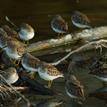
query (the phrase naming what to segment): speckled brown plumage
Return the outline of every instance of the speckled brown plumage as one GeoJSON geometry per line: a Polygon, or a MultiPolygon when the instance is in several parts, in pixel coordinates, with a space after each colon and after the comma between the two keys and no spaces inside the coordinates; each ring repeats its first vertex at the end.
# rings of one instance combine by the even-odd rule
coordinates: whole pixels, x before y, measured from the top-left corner
{"type": "Polygon", "coordinates": [[[91,74],[98,78],[99,79],[106,81],[107,81],[107,64],[105,63],[107,63],[105,58],[99,58],[101,59],[97,59],[97,61],[93,62],[90,68],[90,70],[89,74],[91,74]]]}
{"type": "Polygon", "coordinates": [[[7,34],[8,36],[17,38],[18,36],[17,32],[13,29],[11,28],[7,25],[3,25],[2,27],[7,34]]]}
{"type": "Polygon", "coordinates": [[[23,55],[25,52],[26,46],[28,45],[21,43],[23,42],[21,42],[14,38],[10,38],[7,42],[7,47],[11,49],[13,52],[17,52],[19,55],[23,55]]]}
{"type": "Polygon", "coordinates": [[[22,59],[23,61],[26,65],[27,66],[29,66],[33,68],[39,67],[38,66],[40,62],[41,61],[37,58],[28,53],[24,54],[24,55],[22,59]]]}
{"type": "Polygon", "coordinates": [[[83,86],[81,85],[79,80],[77,80],[77,78],[73,75],[72,75],[68,78],[67,79],[65,86],[65,88],[68,95],[69,92],[69,96],[73,98],[85,99],[84,98],[84,93],[83,86]],[[75,97],[72,97],[73,96],[75,97]]]}
{"type": "Polygon", "coordinates": [[[48,64],[44,62],[43,63],[42,65],[41,63],[41,67],[45,73],[46,70],[48,74],[52,76],[62,75],[62,73],[54,66],[50,64],[48,64]]]}
{"type": "Polygon", "coordinates": [[[34,30],[30,25],[26,23],[22,23],[19,28],[19,31],[21,29],[25,29],[30,32],[34,31],[34,30]]]}
{"type": "Polygon", "coordinates": [[[78,11],[75,11],[72,16],[71,18],[72,22],[76,27],[83,28],[91,28],[90,24],[90,20],[89,19],[85,14],[78,11]]]}
{"type": "MultiPolygon", "coordinates": [[[[62,31],[62,33],[66,33],[68,30],[68,25],[64,19],[59,15],[57,15],[52,19],[51,24],[51,26],[53,30],[56,29],[58,30],[56,31],[60,31],[61,34],[62,31]]],[[[56,32],[58,33],[59,33],[59,32],[56,32]]]]}

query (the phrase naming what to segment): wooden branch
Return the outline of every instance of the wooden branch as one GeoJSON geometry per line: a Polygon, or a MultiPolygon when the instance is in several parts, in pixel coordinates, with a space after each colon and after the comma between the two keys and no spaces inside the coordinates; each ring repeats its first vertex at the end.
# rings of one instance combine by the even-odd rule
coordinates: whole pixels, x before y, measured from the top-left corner
{"type": "MultiPolygon", "coordinates": [[[[29,89],[29,87],[24,87],[18,86],[20,87],[11,86],[16,90],[22,92],[29,89]]],[[[7,89],[5,87],[5,91],[13,91],[13,88],[12,90],[9,86],[7,89]]],[[[0,87],[1,88],[2,88],[1,84],[0,87]]]]}
{"type": "MultiPolygon", "coordinates": [[[[30,105],[30,101],[23,95],[18,91],[9,83],[7,81],[1,74],[0,77],[0,78],[5,81],[5,82],[16,94],[20,96],[20,98],[24,100],[27,104],[27,105],[30,105]]],[[[28,107],[29,107],[30,106],[28,106],[28,107]]]]}
{"type": "Polygon", "coordinates": [[[102,52],[102,47],[103,47],[107,48],[107,40],[100,39],[102,40],[94,41],[90,42],[80,47],[75,50],[72,51],[66,55],[66,56],[54,63],[50,63],[53,65],[57,65],[68,58],[69,57],[73,54],[77,53],[83,51],[81,52],[94,48],[100,48],[100,52],[102,52]]]}
{"type": "Polygon", "coordinates": [[[30,44],[27,48],[26,51],[29,52],[34,52],[35,54],[35,56],[41,56],[43,55],[56,53],[63,52],[67,52],[75,49],[79,46],[83,46],[81,45],[86,44],[87,40],[88,42],[98,40],[103,38],[103,39],[107,38],[107,26],[102,26],[104,27],[97,27],[97,28],[82,30],[84,31],[73,34],[68,34],[63,36],[62,38],[58,39],[51,39],[38,42],[30,44]]]}

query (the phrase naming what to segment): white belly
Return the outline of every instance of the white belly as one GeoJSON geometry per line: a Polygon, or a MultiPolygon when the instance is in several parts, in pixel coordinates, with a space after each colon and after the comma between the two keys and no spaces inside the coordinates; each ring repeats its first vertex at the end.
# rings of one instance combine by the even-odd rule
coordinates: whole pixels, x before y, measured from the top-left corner
{"type": "Polygon", "coordinates": [[[21,58],[21,56],[16,53],[11,51],[9,48],[5,48],[6,52],[6,53],[10,58],[15,59],[17,60],[21,58]]]}
{"type": "Polygon", "coordinates": [[[85,25],[77,23],[74,21],[72,21],[73,25],[74,25],[79,28],[92,28],[88,25],[85,25]]]}
{"type": "Polygon", "coordinates": [[[15,74],[11,76],[11,77],[6,80],[8,83],[12,84],[16,82],[19,78],[18,74],[15,73],[15,74]]]}
{"type": "Polygon", "coordinates": [[[47,81],[57,79],[55,78],[63,77],[63,75],[53,76],[52,76],[48,74],[46,73],[48,72],[43,72],[42,70],[42,73],[40,68],[38,68],[38,73],[41,78],[47,81]]]}
{"type": "Polygon", "coordinates": [[[55,27],[52,26],[52,29],[57,33],[66,33],[66,32],[55,28],[55,27]]]}
{"type": "Polygon", "coordinates": [[[36,72],[37,72],[37,69],[35,68],[31,68],[33,67],[27,66],[24,62],[23,64],[23,59],[22,61],[22,65],[24,68],[25,69],[29,71],[36,72]]]}
{"type": "Polygon", "coordinates": [[[34,32],[30,32],[20,31],[19,34],[20,39],[27,41],[33,38],[34,36],[34,32]]]}
{"type": "Polygon", "coordinates": [[[107,78],[96,76],[95,77],[102,81],[107,82],[107,78]]]}

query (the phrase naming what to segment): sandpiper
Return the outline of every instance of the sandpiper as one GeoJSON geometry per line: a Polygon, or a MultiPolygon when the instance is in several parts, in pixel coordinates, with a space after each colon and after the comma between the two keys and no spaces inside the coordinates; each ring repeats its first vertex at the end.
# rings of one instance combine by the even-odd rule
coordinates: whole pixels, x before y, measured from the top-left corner
{"type": "Polygon", "coordinates": [[[37,105],[36,103],[36,107],[55,107],[60,105],[64,102],[58,99],[52,99],[50,100],[46,100],[40,101],[37,105]]]}
{"type": "Polygon", "coordinates": [[[15,68],[13,67],[11,67],[5,70],[4,71],[0,70],[0,75],[1,75],[5,78],[7,83],[11,84],[15,83],[18,79],[19,77],[15,68]]]}
{"type": "Polygon", "coordinates": [[[22,58],[21,61],[21,63],[24,69],[28,70],[26,71],[37,72],[39,63],[40,63],[40,60],[32,55],[28,53],[25,53],[22,58]]]}
{"type": "Polygon", "coordinates": [[[93,92],[89,93],[89,97],[94,97],[98,98],[102,100],[105,100],[107,104],[107,87],[103,87],[101,88],[100,88],[96,90],[93,92]]]}
{"type": "Polygon", "coordinates": [[[7,42],[7,47],[5,49],[6,54],[12,59],[17,60],[19,60],[25,52],[26,45],[14,38],[9,38],[7,42]]]}
{"type": "Polygon", "coordinates": [[[107,82],[107,58],[106,60],[105,56],[102,57],[93,62],[91,65],[89,74],[92,74],[93,75],[100,80],[104,82],[107,82]]]}
{"type": "Polygon", "coordinates": [[[57,78],[61,77],[65,77],[64,76],[57,68],[52,65],[45,62],[43,62],[39,65],[38,69],[38,73],[41,78],[47,81],[49,81],[48,86],[50,88],[52,84],[52,81],[57,78]]]}
{"type": "Polygon", "coordinates": [[[107,82],[107,69],[105,68],[99,68],[101,69],[96,69],[89,72],[89,74],[91,74],[95,76],[95,77],[104,82],[107,82]]]}
{"type": "Polygon", "coordinates": [[[8,36],[6,32],[1,28],[0,29],[0,48],[2,48],[2,49],[7,46],[7,40],[8,36]]]}
{"type": "Polygon", "coordinates": [[[79,99],[84,100],[85,99],[83,87],[80,83],[79,79],[78,81],[77,79],[74,75],[70,75],[69,79],[68,77],[65,85],[65,90],[68,96],[72,98],[73,99],[79,99]]]}
{"type": "Polygon", "coordinates": [[[29,41],[30,40],[34,37],[35,33],[33,28],[28,24],[26,23],[22,23],[19,28],[18,34],[21,40],[25,41],[29,41]]]}
{"type": "Polygon", "coordinates": [[[68,25],[66,21],[59,15],[57,15],[52,19],[51,23],[51,27],[53,30],[54,31],[57,33],[61,34],[66,33],[67,33],[68,29],[68,25]]]}
{"type": "Polygon", "coordinates": [[[79,28],[91,28],[90,24],[90,20],[89,19],[85,14],[78,11],[75,11],[71,17],[71,18],[73,25],[74,25],[79,28]]]}
{"type": "Polygon", "coordinates": [[[19,36],[21,40],[25,41],[29,41],[30,40],[34,37],[35,33],[35,32],[32,26],[26,23],[22,23],[19,27],[16,25],[6,16],[5,18],[7,22],[8,21],[13,27],[14,25],[14,27],[18,32],[18,36],[19,36]]]}
{"type": "Polygon", "coordinates": [[[11,37],[18,38],[18,35],[16,31],[8,26],[9,25],[3,25],[2,28],[7,34],[7,35],[11,37]]]}

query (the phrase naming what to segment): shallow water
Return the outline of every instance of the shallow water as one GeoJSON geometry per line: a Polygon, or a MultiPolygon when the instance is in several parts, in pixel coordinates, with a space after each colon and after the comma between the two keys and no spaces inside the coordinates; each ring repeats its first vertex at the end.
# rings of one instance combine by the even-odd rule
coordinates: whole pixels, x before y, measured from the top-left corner
{"type": "MultiPolygon", "coordinates": [[[[71,23],[71,18],[70,18],[73,11],[78,10],[86,14],[88,14],[87,15],[91,21],[92,26],[94,27],[103,25],[107,25],[107,0],[65,0],[4,0],[0,2],[0,12],[1,22],[0,20],[1,25],[6,23],[5,19],[4,21],[4,16],[8,16],[12,21],[18,25],[23,22],[29,23],[30,24],[35,28],[36,34],[35,38],[31,41],[33,42],[50,38],[57,37],[57,34],[53,32],[50,26],[50,21],[54,15],[59,14],[63,16],[68,22],[69,26],[69,31],[72,32],[73,32],[78,29],[74,27],[71,23]]],[[[85,87],[86,92],[91,92],[99,87],[101,87],[101,82],[94,78],[88,75],[88,70],[86,69],[80,69],[78,72],[76,69],[75,73],[80,80],[81,80],[85,87]]],[[[68,103],[64,105],[60,106],[63,107],[74,107],[74,105],[72,106],[70,99],[68,96],[66,96],[64,89],[64,84],[63,80],[60,84],[56,79],[56,81],[53,85],[53,88],[58,89],[59,91],[61,90],[66,98],[68,99],[68,103]]],[[[83,107],[101,107],[104,102],[100,100],[93,98],[88,98],[84,104],[83,107]]],[[[77,105],[75,105],[75,107],[80,107],[77,105]]]]}

